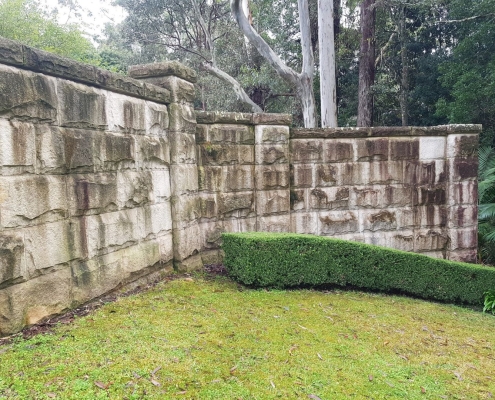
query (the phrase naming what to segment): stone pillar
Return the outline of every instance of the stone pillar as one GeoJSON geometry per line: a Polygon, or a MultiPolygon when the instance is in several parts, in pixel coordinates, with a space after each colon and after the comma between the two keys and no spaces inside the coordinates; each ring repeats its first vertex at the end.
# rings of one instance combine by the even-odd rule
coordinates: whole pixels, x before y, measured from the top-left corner
{"type": "Polygon", "coordinates": [[[134,78],[168,89],[171,93],[171,102],[169,106],[169,112],[170,122],[169,126],[171,191],[174,253],[174,263],[176,270],[191,270],[200,268],[202,264],[200,253],[202,245],[200,227],[198,223],[200,216],[200,199],[198,195],[198,173],[195,138],[196,128],[196,118],[192,103],[195,96],[194,84],[198,78],[195,71],[175,61],[131,66],[128,74],[134,78]]]}

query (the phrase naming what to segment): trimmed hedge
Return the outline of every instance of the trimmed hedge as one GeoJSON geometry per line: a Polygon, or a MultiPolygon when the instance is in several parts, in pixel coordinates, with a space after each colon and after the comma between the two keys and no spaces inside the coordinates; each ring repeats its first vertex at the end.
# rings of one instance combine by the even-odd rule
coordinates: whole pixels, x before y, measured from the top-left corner
{"type": "Polygon", "coordinates": [[[282,288],[303,285],[316,285],[333,284],[343,286],[350,285],[356,287],[387,292],[399,292],[423,298],[453,303],[478,305],[482,304],[484,291],[495,289],[495,268],[465,263],[437,259],[422,255],[354,242],[319,236],[294,234],[252,233],[224,233],[223,238],[223,248],[225,252],[224,264],[233,278],[247,285],[282,288]]]}

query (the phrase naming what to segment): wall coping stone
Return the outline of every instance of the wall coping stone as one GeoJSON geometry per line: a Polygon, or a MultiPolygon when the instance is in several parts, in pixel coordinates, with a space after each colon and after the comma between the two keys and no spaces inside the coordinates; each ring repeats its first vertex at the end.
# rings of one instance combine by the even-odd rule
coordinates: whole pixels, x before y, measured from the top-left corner
{"type": "Polygon", "coordinates": [[[44,51],[30,47],[16,41],[0,37],[0,63],[13,66],[32,71],[85,84],[130,96],[165,104],[171,103],[171,95],[169,90],[122,75],[115,73],[87,64],[79,62],[44,51]]]}
{"type": "Polygon", "coordinates": [[[133,78],[138,79],[157,77],[175,76],[185,80],[191,83],[197,83],[197,73],[192,69],[176,61],[163,61],[165,62],[160,62],[130,66],[128,70],[128,75],[133,78]]]}
{"type": "Polygon", "coordinates": [[[246,113],[226,112],[212,111],[212,112],[196,111],[197,124],[215,124],[219,123],[232,124],[261,125],[292,125],[292,116],[289,114],[256,113],[246,113]]]}
{"type": "Polygon", "coordinates": [[[423,136],[447,136],[451,134],[479,134],[482,130],[482,125],[474,124],[455,124],[453,125],[447,125],[427,127],[403,127],[399,126],[383,127],[374,127],[364,128],[358,127],[326,128],[291,128],[290,138],[301,139],[341,138],[385,137],[423,136]]]}

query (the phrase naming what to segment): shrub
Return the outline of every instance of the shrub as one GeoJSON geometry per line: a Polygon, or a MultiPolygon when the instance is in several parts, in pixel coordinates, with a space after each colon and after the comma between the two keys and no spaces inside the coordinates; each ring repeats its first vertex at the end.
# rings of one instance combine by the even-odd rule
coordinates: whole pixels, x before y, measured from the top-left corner
{"type": "Polygon", "coordinates": [[[246,233],[225,233],[223,237],[223,248],[225,252],[225,265],[232,277],[245,284],[263,287],[292,287],[302,285],[310,285],[314,286],[328,284],[344,286],[349,285],[356,287],[387,292],[398,292],[424,298],[454,303],[480,305],[483,301],[483,295],[489,289],[495,287],[495,269],[477,265],[432,258],[428,256],[331,238],[297,234],[246,233]]]}

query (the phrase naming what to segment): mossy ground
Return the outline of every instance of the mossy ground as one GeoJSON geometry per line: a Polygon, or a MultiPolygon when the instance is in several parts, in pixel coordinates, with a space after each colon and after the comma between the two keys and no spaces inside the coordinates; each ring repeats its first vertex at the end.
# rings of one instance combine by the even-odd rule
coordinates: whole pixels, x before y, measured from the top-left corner
{"type": "Polygon", "coordinates": [[[150,291],[119,299],[68,326],[61,326],[52,334],[41,335],[0,348],[0,399],[260,399],[282,398],[287,399],[483,399],[495,395],[495,317],[472,310],[408,298],[348,291],[321,292],[308,290],[272,291],[246,289],[225,278],[208,279],[198,276],[160,284],[150,291]]]}

